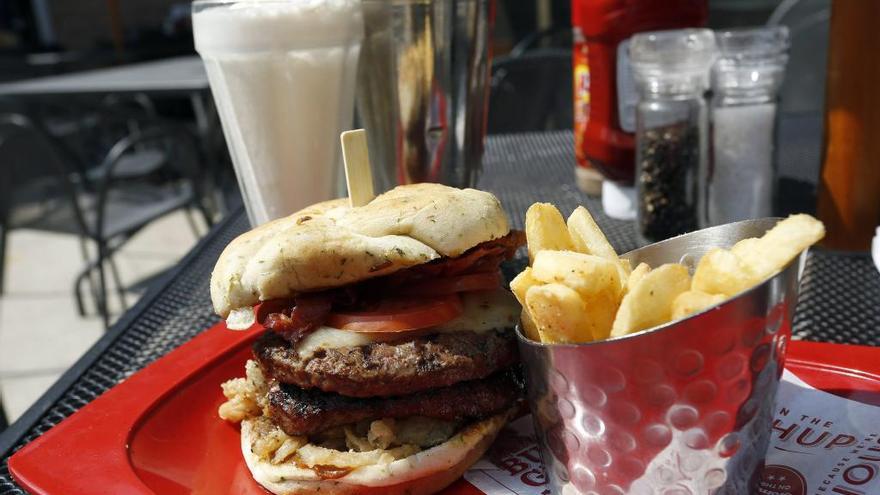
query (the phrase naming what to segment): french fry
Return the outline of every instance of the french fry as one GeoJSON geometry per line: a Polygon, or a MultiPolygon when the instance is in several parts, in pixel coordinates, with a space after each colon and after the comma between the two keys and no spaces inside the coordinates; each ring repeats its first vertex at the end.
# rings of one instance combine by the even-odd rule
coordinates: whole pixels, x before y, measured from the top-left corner
{"type": "Polygon", "coordinates": [[[742,240],[733,245],[730,250],[733,254],[741,258],[748,257],[748,252],[757,249],[760,244],[760,238],[747,238],[742,240]]]}
{"type": "Polygon", "coordinates": [[[619,259],[617,264],[617,268],[621,282],[621,288],[619,297],[622,298],[628,290],[627,282],[629,277],[633,270],[629,259],[619,259]]]}
{"type": "Polygon", "coordinates": [[[561,214],[556,207],[548,203],[535,203],[526,211],[525,226],[529,259],[531,263],[538,252],[544,250],[566,250],[573,251],[574,247],[567,228],[561,214]]]}
{"type": "Polygon", "coordinates": [[[587,209],[582,206],[578,206],[572,213],[567,220],[567,228],[575,249],[579,252],[617,261],[618,255],[594,220],[587,209]]]}
{"type": "Polygon", "coordinates": [[[689,290],[679,294],[674,301],[672,307],[672,319],[677,320],[699,312],[710,307],[724,302],[727,298],[724,294],[710,294],[703,292],[693,290],[689,290]]]}
{"type": "Polygon", "coordinates": [[[590,323],[593,340],[603,340],[609,338],[616,315],[620,304],[621,298],[620,294],[605,292],[596,295],[586,302],[586,317],[590,323]]]}
{"type": "Polygon", "coordinates": [[[521,326],[524,336],[536,342],[542,342],[543,340],[537,327],[526,306],[524,304],[521,314],[521,326]]]}
{"type": "Polygon", "coordinates": [[[576,291],[562,284],[554,283],[550,284],[533,286],[528,289],[526,296],[526,306],[540,334],[542,342],[559,343],[568,343],[587,342],[593,340],[593,332],[586,305],[584,301],[576,291]]]}
{"type": "Polygon", "coordinates": [[[678,295],[689,289],[691,281],[687,268],[679,264],[664,264],[644,275],[632,288],[623,299],[612,326],[610,337],[622,336],[669,322],[672,317],[672,303],[678,295]]]}
{"type": "Polygon", "coordinates": [[[780,270],[805,249],[825,236],[824,224],[809,215],[797,214],[782,220],[760,238],[750,238],[739,241],[729,251],[721,249],[713,249],[700,260],[694,275],[693,288],[710,294],[722,294],[729,297],[739,293],[759,283],[780,270]]]}
{"type": "Polygon", "coordinates": [[[729,297],[739,293],[751,287],[761,280],[742,262],[741,258],[724,249],[717,248],[711,250],[700,259],[695,271],[692,284],[692,289],[710,294],[721,294],[729,297]]]}
{"type": "Polygon", "coordinates": [[[632,270],[628,278],[627,283],[627,292],[632,291],[634,286],[651,270],[650,266],[643,262],[636,267],[636,268],[632,270]]]}
{"type": "Polygon", "coordinates": [[[621,274],[626,275],[620,279],[626,281],[633,270],[631,263],[628,259],[620,258],[619,257],[618,261],[621,270],[621,274]]]}
{"type": "Polygon", "coordinates": [[[779,222],[771,229],[756,241],[750,241],[734,252],[751,271],[758,283],[780,270],[803,251],[823,238],[825,234],[825,229],[823,223],[807,214],[797,214],[789,217],[779,222]]]}
{"type": "Polygon", "coordinates": [[[541,282],[546,283],[561,283],[576,291],[587,301],[598,294],[610,294],[619,295],[622,287],[620,271],[620,264],[614,261],[596,256],[568,251],[545,250],[538,253],[535,258],[530,275],[541,282]]]}
{"type": "Polygon", "coordinates": [[[517,299],[521,306],[525,307],[525,299],[527,290],[532,286],[541,284],[541,282],[532,275],[532,267],[527,267],[510,282],[510,288],[517,299]]]}

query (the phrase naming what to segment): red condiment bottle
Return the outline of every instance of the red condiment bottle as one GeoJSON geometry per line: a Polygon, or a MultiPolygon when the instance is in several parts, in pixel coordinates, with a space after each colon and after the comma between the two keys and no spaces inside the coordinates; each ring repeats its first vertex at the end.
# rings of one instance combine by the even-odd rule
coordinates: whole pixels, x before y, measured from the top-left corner
{"type": "Polygon", "coordinates": [[[633,182],[635,160],[634,155],[635,106],[637,98],[628,62],[627,43],[631,36],[640,32],[705,26],[708,18],[708,0],[572,0],[572,21],[574,32],[573,63],[574,83],[574,131],[578,186],[589,194],[598,194],[602,177],[629,185],[633,182]]]}

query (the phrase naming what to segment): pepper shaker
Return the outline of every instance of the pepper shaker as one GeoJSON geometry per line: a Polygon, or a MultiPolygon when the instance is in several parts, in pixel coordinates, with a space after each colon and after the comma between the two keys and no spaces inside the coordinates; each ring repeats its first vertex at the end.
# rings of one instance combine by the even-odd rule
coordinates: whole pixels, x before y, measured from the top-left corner
{"type": "Polygon", "coordinates": [[[639,94],[639,102],[636,108],[636,173],[638,234],[642,243],[654,242],[697,229],[703,201],[700,196],[700,180],[706,170],[707,156],[707,116],[705,94],[708,88],[709,71],[717,56],[717,47],[713,31],[706,29],[683,29],[639,34],[632,38],[629,50],[632,67],[639,94]]]}
{"type": "Polygon", "coordinates": [[[788,30],[784,25],[717,32],[717,39],[720,55],[712,70],[711,137],[712,149],[706,185],[707,217],[702,227],[773,215],[773,194],[776,172],[776,133],[778,92],[784,76],[789,44],[788,30]]]}

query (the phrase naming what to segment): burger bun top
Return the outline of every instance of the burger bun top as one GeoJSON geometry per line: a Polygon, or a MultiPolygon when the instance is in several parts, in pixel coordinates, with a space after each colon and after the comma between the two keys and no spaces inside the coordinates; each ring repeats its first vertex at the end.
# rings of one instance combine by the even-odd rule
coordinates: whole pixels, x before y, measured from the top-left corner
{"type": "Polygon", "coordinates": [[[387,274],[444,257],[454,257],[481,243],[502,237],[509,232],[508,220],[497,198],[490,193],[473,189],[460,189],[428,183],[396,187],[360,207],[350,207],[346,198],[319,203],[286,217],[269,222],[239,236],[228,245],[219,258],[212,274],[210,288],[214,310],[225,319],[233,309],[252,306],[264,300],[289,297],[297,293],[336,287],[387,274]]]}

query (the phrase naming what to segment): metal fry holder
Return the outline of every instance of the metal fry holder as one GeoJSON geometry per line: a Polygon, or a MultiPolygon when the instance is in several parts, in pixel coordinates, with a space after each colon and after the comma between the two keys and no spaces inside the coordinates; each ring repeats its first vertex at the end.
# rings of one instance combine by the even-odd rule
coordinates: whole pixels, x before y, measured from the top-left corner
{"type": "MultiPolygon", "coordinates": [[[[774,399],[781,375],[797,297],[799,268],[805,258],[803,253],[778,274],[720,305],[676,322],[615,339],[583,344],[543,344],[527,339],[517,330],[520,352],[526,368],[529,400],[551,489],[554,494],[751,494],[751,485],[759,474],[770,436],[774,399]]],[[[713,247],[729,247],[741,239],[764,235],[779,219],[769,218],[739,222],[693,232],[623,254],[635,266],[641,261],[653,266],[679,262],[693,268],[700,257],[713,247]]]]}

